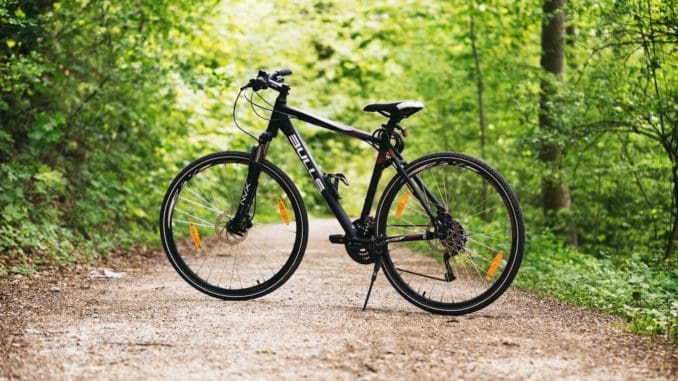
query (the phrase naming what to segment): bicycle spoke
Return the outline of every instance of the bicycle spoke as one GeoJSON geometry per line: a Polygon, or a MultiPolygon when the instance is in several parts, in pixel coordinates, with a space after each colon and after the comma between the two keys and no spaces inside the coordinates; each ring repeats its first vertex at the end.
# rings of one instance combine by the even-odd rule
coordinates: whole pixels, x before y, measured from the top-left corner
{"type": "MultiPolygon", "coordinates": [[[[201,193],[193,190],[187,186],[189,185],[184,185],[183,189],[188,191],[190,194],[182,192],[181,197],[182,195],[183,199],[193,203],[196,205],[200,206],[205,209],[211,210],[217,213],[220,213],[220,210],[211,202],[206,199],[201,193]],[[193,200],[188,197],[190,196],[198,200],[198,201],[193,200]]],[[[197,184],[196,187],[200,187],[197,184]]]]}
{"type": "MultiPolygon", "coordinates": [[[[439,195],[443,194],[441,191],[440,186],[436,178],[432,173],[431,176],[434,181],[435,185],[438,190],[439,195]]],[[[446,199],[444,197],[443,199],[444,205],[447,210],[449,210],[449,205],[446,199]]],[[[447,194],[446,192],[445,194],[447,194]]]]}
{"type": "MultiPolygon", "coordinates": [[[[221,272],[220,274],[218,283],[215,283],[219,286],[223,285],[225,275],[227,271],[227,265],[230,259],[230,254],[228,255],[222,255],[219,257],[225,258],[224,261],[223,265],[221,267],[221,272]]],[[[218,245],[218,240],[217,243],[218,245]]]]}
{"type": "Polygon", "coordinates": [[[232,287],[233,283],[233,280],[237,266],[237,262],[239,251],[239,246],[236,246],[234,250],[233,265],[231,269],[231,274],[229,282],[228,288],[234,288],[232,287]]]}
{"type": "MultiPolygon", "coordinates": [[[[293,234],[297,234],[295,233],[297,232],[289,229],[286,229],[272,225],[266,225],[260,228],[263,229],[270,229],[285,232],[293,234]]],[[[296,221],[293,220],[290,220],[290,224],[291,224],[296,221]]]]}
{"type": "Polygon", "coordinates": [[[398,224],[389,224],[388,227],[392,227],[404,229],[408,227],[425,227],[427,228],[431,226],[430,224],[410,224],[406,225],[398,224]]]}
{"type": "MultiPolygon", "coordinates": [[[[255,245],[252,241],[252,244],[256,250],[257,254],[263,259],[263,263],[268,266],[268,271],[274,276],[275,272],[268,261],[267,257],[263,254],[263,249],[261,248],[256,244],[255,245]]],[[[257,268],[262,279],[266,279],[266,276],[262,271],[257,261],[257,268]]]]}
{"type": "MultiPolygon", "coordinates": [[[[204,223],[200,226],[214,227],[211,222],[202,218],[196,216],[178,208],[175,208],[174,210],[181,213],[185,215],[193,218],[196,220],[203,222],[204,223]]],[[[184,221],[179,221],[182,222],[184,221]]]]}
{"type": "Polygon", "coordinates": [[[400,219],[406,222],[412,226],[418,226],[419,224],[412,223],[412,222],[406,219],[401,215],[399,219],[400,219]]]}
{"type": "MultiPolygon", "coordinates": [[[[207,255],[203,255],[202,261],[200,261],[200,265],[197,267],[197,271],[194,272],[197,274],[201,274],[202,272],[202,268],[204,267],[205,263],[210,256],[207,255]]],[[[199,252],[198,254],[200,254],[199,252]]]]}
{"type": "Polygon", "coordinates": [[[485,244],[472,238],[468,237],[467,237],[469,241],[470,241],[479,245],[480,246],[485,248],[495,253],[501,251],[501,250],[496,249],[485,244]]]}
{"type": "Polygon", "coordinates": [[[449,193],[447,190],[447,181],[445,177],[445,175],[443,175],[443,179],[444,195],[444,199],[446,203],[446,208],[448,211],[450,210],[449,193]]]}
{"type": "MultiPolygon", "coordinates": [[[[421,255],[420,253],[412,251],[412,253],[406,257],[404,258],[399,259],[398,261],[393,261],[394,265],[397,263],[399,263],[404,261],[412,257],[417,255],[421,255]]],[[[401,249],[403,248],[398,248],[401,249]]]]}
{"type": "Polygon", "coordinates": [[[207,200],[198,193],[200,192],[196,192],[187,186],[185,186],[184,189],[188,190],[193,196],[205,202],[208,206],[207,208],[217,212],[217,213],[221,213],[221,210],[214,205],[214,204],[207,200]]]}
{"type": "Polygon", "coordinates": [[[465,249],[465,254],[470,257],[474,257],[487,263],[491,263],[491,260],[482,255],[474,249],[468,247],[466,248],[465,249]]]}
{"type": "MultiPolygon", "coordinates": [[[[488,213],[489,212],[500,208],[501,206],[498,205],[488,209],[484,209],[479,212],[472,214],[464,214],[465,219],[466,218],[471,218],[480,215],[484,213],[488,213]]],[[[482,200],[479,204],[483,204],[482,200]]]]}
{"type": "Polygon", "coordinates": [[[479,279],[484,279],[478,266],[473,259],[467,252],[466,255],[466,256],[469,260],[469,262],[477,273],[479,279]]]}
{"type": "Polygon", "coordinates": [[[468,236],[473,237],[478,236],[486,238],[495,241],[500,240],[495,235],[499,233],[499,230],[485,233],[481,233],[467,229],[465,229],[466,232],[468,236]]]}
{"type": "Polygon", "coordinates": [[[217,214],[221,213],[220,211],[209,206],[207,206],[205,205],[192,200],[186,197],[180,197],[180,200],[200,207],[206,210],[210,210],[216,212],[217,214]]]}
{"type": "Polygon", "coordinates": [[[409,205],[409,202],[407,206],[406,204],[406,209],[408,209],[420,214],[428,218],[429,218],[428,214],[423,210],[423,208],[420,210],[416,209],[413,207],[409,205]]]}
{"type": "Polygon", "coordinates": [[[186,224],[187,225],[194,224],[192,225],[199,226],[209,228],[214,228],[214,225],[210,225],[192,222],[181,220],[173,219],[173,222],[186,224]]]}
{"type": "MultiPolygon", "coordinates": [[[[211,187],[204,189],[204,186],[200,186],[200,192],[210,203],[212,205],[216,208],[222,212],[228,210],[228,208],[224,206],[229,205],[227,201],[220,197],[217,197],[211,187]]],[[[231,193],[230,191],[226,193],[231,193]]]]}

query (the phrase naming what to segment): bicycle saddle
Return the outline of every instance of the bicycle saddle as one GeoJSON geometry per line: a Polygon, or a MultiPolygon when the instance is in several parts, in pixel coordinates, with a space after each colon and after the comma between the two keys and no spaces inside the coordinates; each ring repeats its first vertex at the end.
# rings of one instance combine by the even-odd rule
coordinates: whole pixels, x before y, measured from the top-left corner
{"type": "Polygon", "coordinates": [[[401,101],[389,103],[373,103],[367,104],[362,111],[369,112],[378,112],[383,115],[389,117],[395,117],[399,119],[407,118],[417,112],[424,108],[424,103],[417,101],[408,100],[404,101],[401,101]]]}

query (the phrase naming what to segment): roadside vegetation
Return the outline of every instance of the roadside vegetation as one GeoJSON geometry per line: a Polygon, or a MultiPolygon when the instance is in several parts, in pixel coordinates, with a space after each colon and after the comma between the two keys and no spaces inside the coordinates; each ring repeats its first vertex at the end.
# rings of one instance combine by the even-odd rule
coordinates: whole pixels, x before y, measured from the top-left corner
{"type": "MultiPolygon", "coordinates": [[[[604,310],[624,317],[633,332],[665,336],[675,343],[678,318],[678,128],[676,34],[678,19],[673,1],[539,1],[478,1],[456,4],[440,1],[343,2],[314,0],[257,2],[239,1],[28,1],[0,0],[0,275],[32,273],[46,266],[87,261],[119,251],[158,245],[157,219],[161,198],[173,175],[191,159],[219,150],[248,150],[253,142],[237,130],[231,121],[236,90],[260,68],[291,67],[294,98],[298,106],[367,130],[376,129],[382,119],[360,112],[365,102],[422,99],[427,108],[407,122],[411,137],[406,140],[408,155],[445,150],[463,151],[481,157],[498,168],[515,188],[525,211],[529,242],[517,284],[570,302],[604,310]]],[[[348,212],[357,213],[371,159],[350,161],[346,155],[363,156],[370,148],[321,130],[301,129],[325,170],[344,173],[353,185],[343,193],[348,212]]],[[[277,141],[270,149],[307,195],[306,203],[312,215],[327,215],[292,153],[283,153],[277,141]]],[[[236,114],[241,125],[256,133],[267,123],[243,106],[236,114]]]]}

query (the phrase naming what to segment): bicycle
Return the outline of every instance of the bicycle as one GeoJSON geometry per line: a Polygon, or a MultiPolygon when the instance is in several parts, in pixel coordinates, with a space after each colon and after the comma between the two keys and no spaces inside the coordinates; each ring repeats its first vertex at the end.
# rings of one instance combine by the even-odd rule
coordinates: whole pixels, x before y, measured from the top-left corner
{"type": "Polygon", "coordinates": [[[283,69],[269,74],[262,71],[239,90],[234,109],[243,91],[275,90],[278,94],[272,107],[267,129],[259,135],[251,152],[218,152],[197,159],[184,168],[171,183],[163,201],[160,216],[160,228],[163,247],[173,267],[191,286],[211,296],[228,300],[252,299],[270,293],[289,279],[302,260],[308,239],[308,219],[302,195],[289,177],[265,157],[271,141],[282,131],[345,233],[328,236],[331,243],[343,245],[348,255],[358,263],[374,266],[363,310],[367,305],[378,271],[382,269],[392,286],[409,302],[431,313],[456,315],[474,312],[492,303],[509,287],[521,263],[524,245],[524,221],[518,201],[511,188],[497,171],[482,161],[465,154],[448,152],[428,154],[408,163],[401,154],[408,131],[398,123],[423,109],[424,104],[413,101],[368,104],[363,111],[380,113],[389,120],[371,133],[288,106],[287,99],[290,87],[283,79],[292,71],[283,69]],[[292,118],[364,141],[378,151],[360,216],[353,221],[347,214],[340,203],[339,185],[349,186],[344,174],[324,174],[292,122],[292,118]],[[388,167],[395,168],[395,175],[387,184],[372,216],[376,191],[383,172],[388,167]]]}

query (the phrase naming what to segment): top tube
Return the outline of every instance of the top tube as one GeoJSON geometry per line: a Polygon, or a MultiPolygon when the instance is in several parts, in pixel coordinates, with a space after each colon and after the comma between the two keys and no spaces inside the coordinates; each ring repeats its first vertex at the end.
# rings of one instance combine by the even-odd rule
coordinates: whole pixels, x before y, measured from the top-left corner
{"type": "MultiPolygon", "coordinates": [[[[280,103],[278,111],[281,113],[296,117],[298,119],[307,123],[332,130],[344,134],[372,143],[378,144],[379,140],[374,137],[369,133],[352,127],[345,124],[322,117],[294,108],[288,106],[280,103]]],[[[277,102],[275,106],[279,106],[277,102]]]]}

